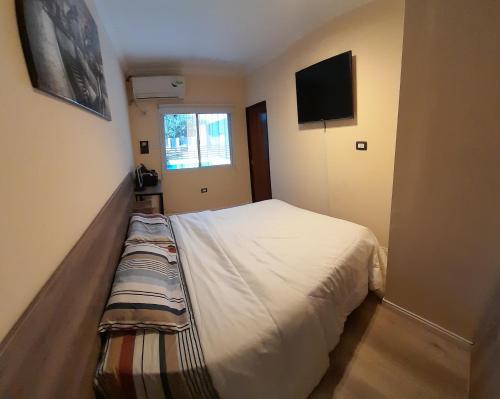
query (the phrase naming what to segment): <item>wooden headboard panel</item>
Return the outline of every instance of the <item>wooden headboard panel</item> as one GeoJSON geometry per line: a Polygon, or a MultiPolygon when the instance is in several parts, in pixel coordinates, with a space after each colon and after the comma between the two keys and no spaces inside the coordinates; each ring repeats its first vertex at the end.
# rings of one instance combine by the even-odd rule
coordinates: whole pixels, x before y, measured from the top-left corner
{"type": "Polygon", "coordinates": [[[100,338],[97,332],[97,327],[108,296],[117,263],[121,254],[133,201],[133,187],[132,178],[127,176],[114,193],[77,243],[63,261],[0,345],[0,398],[32,399],[83,398],[94,398],[93,385],[93,378],[100,351],[100,338]]]}

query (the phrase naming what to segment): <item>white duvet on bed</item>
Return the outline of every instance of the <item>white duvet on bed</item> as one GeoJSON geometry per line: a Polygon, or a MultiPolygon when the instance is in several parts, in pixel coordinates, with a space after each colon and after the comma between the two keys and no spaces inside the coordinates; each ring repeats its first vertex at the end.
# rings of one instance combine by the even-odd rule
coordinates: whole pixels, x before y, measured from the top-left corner
{"type": "Polygon", "coordinates": [[[319,382],[329,365],[328,354],[338,342],[347,315],[363,301],[369,288],[381,292],[384,284],[385,260],[375,237],[367,228],[348,222],[300,209],[278,200],[270,200],[233,208],[173,216],[172,221],[184,270],[206,362],[214,384],[222,399],[264,398],[281,399],[306,398],[319,382]]]}

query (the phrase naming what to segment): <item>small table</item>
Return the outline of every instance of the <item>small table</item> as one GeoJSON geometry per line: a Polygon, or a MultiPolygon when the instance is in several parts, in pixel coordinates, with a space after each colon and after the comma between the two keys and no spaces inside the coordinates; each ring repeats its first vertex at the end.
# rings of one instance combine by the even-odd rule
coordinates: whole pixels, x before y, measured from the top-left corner
{"type": "Polygon", "coordinates": [[[164,214],[163,191],[161,180],[158,180],[158,184],[154,186],[146,186],[141,190],[135,190],[134,192],[136,201],[141,200],[146,196],[155,196],[155,195],[159,196],[160,208],[160,214],[164,214]]]}

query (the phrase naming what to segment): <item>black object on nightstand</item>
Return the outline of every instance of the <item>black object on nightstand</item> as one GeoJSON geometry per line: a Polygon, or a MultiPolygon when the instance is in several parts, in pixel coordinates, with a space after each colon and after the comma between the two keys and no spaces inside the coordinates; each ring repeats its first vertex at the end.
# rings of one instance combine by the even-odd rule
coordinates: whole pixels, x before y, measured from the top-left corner
{"type": "Polygon", "coordinates": [[[160,208],[160,214],[164,214],[163,192],[161,180],[160,181],[159,179],[157,184],[153,186],[145,186],[140,190],[135,190],[135,193],[134,191],[136,201],[138,201],[143,200],[143,197],[150,196],[159,196],[160,208]]]}

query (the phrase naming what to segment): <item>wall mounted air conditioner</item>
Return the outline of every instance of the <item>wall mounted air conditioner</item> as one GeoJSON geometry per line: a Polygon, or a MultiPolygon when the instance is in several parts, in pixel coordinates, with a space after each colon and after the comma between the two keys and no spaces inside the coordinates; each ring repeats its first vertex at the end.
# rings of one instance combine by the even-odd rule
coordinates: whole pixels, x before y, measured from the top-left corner
{"type": "Polygon", "coordinates": [[[131,79],[134,97],[136,99],[170,98],[183,99],[185,95],[185,78],[182,76],[151,76],[147,77],[132,77],[131,79]]]}

